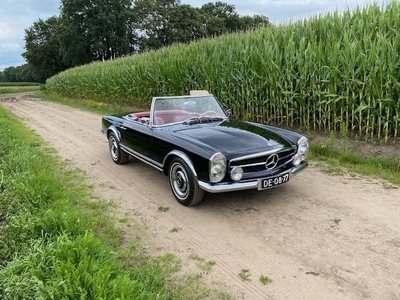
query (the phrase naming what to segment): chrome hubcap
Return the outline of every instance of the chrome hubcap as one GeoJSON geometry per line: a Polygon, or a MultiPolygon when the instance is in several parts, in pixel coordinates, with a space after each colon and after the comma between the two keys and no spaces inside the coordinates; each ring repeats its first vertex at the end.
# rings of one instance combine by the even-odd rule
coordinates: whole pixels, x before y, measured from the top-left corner
{"type": "Polygon", "coordinates": [[[113,160],[116,161],[118,158],[118,147],[117,142],[112,136],[109,141],[109,143],[110,153],[113,160]]]}
{"type": "Polygon", "coordinates": [[[175,194],[179,199],[183,200],[188,196],[189,190],[189,186],[187,173],[185,169],[178,163],[174,163],[171,168],[170,173],[170,182],[172,187],[175,194]]]}

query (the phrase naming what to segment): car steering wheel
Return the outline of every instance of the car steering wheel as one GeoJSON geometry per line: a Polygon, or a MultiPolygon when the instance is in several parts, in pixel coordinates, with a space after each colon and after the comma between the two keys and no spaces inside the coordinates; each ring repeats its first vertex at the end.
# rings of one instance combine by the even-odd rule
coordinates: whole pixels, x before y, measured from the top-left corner
{"type": "Polygon", "coordinates": [[[204,111],[206,112],[201,113],[199,117],[203,117],[207,115],[219,115],[216,111],[210,110],[208,111],[204,111]]]}

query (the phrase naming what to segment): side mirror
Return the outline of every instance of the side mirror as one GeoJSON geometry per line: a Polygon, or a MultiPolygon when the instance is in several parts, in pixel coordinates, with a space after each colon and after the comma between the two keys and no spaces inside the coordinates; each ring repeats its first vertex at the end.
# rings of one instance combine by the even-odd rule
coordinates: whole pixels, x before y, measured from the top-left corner
{"type": "Polygon", "coordinates": [[[141,119],[141,123],[147,125],[149,125],[150,118],[148,117],[142,117],[141,119]]]}
{"type": "Polygon", "coordinates": [[[232,115],[232,111],[233,110],[229,109],[225,111],[226,116],[229,117],[232,115]]]}

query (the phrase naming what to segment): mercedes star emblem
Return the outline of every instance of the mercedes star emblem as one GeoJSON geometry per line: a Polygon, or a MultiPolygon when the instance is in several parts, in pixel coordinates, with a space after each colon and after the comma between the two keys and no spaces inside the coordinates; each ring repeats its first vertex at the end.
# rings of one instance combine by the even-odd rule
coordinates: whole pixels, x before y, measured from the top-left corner
{"type": "Polygon", "coordinates": [[[267,158],[266,163],[265,162],[266,168],[267,170],[271,170],[275,168],[278,163],[279,157],[277,154],[273,154],[271,155],[267,158]]]}

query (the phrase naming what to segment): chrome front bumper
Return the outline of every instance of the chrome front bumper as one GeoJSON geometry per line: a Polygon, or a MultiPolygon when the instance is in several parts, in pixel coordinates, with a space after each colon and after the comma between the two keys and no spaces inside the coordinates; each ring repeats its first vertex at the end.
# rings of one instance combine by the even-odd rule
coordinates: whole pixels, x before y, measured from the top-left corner
{"type": "MultiPolygon", "coordinates": [[[[252,180],[243,182],[223,183],[212,184],[202,181],[198,182],[200,188],[207,192],[212,193],[216,193],[236,191],[243,190],[252,189],[256,189],[259,187],[259,183],[260,179],[254,179],[252,180]]],[[[304,161],[299,165],[289,170],[290,178],[296,175],[305,169],[309,165],[304,161]]],[[[286,171],[281,174],[274,175],[274,177],[282,175],[288,172],[286,171]]]]}

